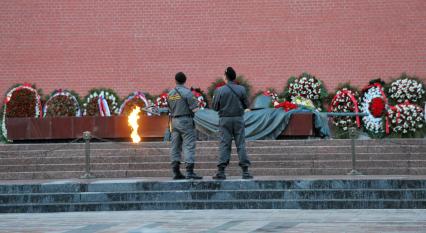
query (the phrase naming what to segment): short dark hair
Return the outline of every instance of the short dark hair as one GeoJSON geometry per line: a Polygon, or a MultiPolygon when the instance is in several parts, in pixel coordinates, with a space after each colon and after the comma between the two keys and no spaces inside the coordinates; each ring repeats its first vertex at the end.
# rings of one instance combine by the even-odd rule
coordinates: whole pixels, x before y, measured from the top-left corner
{"type": "Polygon", "coordinates": [[[175,75],[175,79],[178,84],[184,84],[186,81],[186,76],[183,72],[179,72],[175,75]]]}
{"type": "Polygon", "coordinates": [[[225,71],[225,75],[228,80],[230,81],[234,81],[236,78],[236,74],[235,70],[231,67],[227,67],[225,71]]]}

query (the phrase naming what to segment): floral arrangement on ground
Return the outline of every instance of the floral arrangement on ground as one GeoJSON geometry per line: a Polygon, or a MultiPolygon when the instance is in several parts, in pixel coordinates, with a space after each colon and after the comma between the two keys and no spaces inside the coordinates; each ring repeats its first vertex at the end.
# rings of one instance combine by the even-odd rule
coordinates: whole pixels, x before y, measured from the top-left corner
{"type": "Polygon", "coordinates": [[[169,91],[170,90],[166,89],[159,95],[154,97],[154,106],[163,109],[168,108],[168,95],[169,91]]]}
{"type": "Polygon", "coordinates": [[[42,107],[41,98],[42,92],[41,90],[37,90],[35,85],[27,84],[18,84],[13,86],[6,94],[2,110],[2,135],[5,141],[7,139],[6,118],[27,117],[40,117],[42,112],[42,107]]]}
{"type": "Polygon", "coordinates": [[[111,115],[119,115],[119,107],[120,101],[119,97],[113,89],[99,88],[97,89],[91,89],[88,94],[84,99],[83,108],[84,109],[83,114],[85,116],[101,116],[103,111],[109,110],[111,115]],[[107,104],[108,109],[104,109],[100,109],[100,100],[104,100],[107,104]]]}
{"type": "Polygon", "coordinates": [[[375,79],[370,81],[368,85],[362,90],[360,106],[360,111],[365,113],[368,115],[362,117],[362,121],[364,129],[368,133],[370,137],[375,138],[383,138],[386,134],[386,130],[388,129],[385,124],[385,116],[387,103],[387,99],[384,90],[384,82],[380,79],[375,79]]]}
{"type": "MultiPolygon", "coordinates": [[[[353,86],[348,83],[339,84],[329,106],[328,112],[343,113],[359,113],[358,103],[360,99],[360,94],[356,87],[353,86]]],[[[336,138],[349,138],[349,128],[354,127],[360,127],[360,120],[359,116],[355,117],[345,116],[338,116],[332,118],[332,123],[336,128],[336,138]]]]}
{"type": "Polygon", "coordinates": [[[405,73],[403,73],[398,79],[394,80],[386,87],[386,91],[388,95],[391,104],[398,104],[403,103],[408,100],[410,103],[417,104],[423,104],[426,99],[426,89],[423,81],[418,78],[414,76],[410,76],[405,73]]]}
{"type": "Polygon", "coordinates": [[[208,108],[209,107],[208,102],[207,96],[204,91],[200,88],[197,88],[191,87],[191,89],[190,89],[194,96],[197,100],[198,106],[200,109],[208,108]]]}
{"type": "Polygon", "coordinates": [[[424,137],[426,131],[425,122],[423,116],[423,109],[417,105],[412,104],[408,101],[391,107],[388,111],[388,115],[390,122],[391,136],[394,137],[408,138],[419,137],[424,137]]]}
{"type": "Polygon", "coordinates": [[[326,89],[322,81],[318,79],[314,76],[310,74],[305,72],[300,75],[301,76],[295,77],[290,77],[284,90],[282,96],[288,100],[291,101],[298,96],[309,99],[313,102],[317,110],[322,111],[323,109],[323,101],[327,98],[328,94],[326,89]]]}
{"type": "Polygon", "coordinates": [[[71,90],[65,90],[59,89],[52,92],[50,96],[48,97],[43,109],[43,117],[54,117],[75,116],[81,116],[81,110],[80,106],[81,100],[78,94],[71,90]]]}

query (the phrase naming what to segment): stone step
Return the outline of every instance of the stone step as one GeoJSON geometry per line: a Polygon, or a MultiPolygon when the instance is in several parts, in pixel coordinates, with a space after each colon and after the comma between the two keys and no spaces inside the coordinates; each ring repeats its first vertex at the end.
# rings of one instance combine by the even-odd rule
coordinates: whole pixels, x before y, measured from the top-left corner
{"type": "MultiPolygon", "coordinates": [[[[351,159],[351,154],[347,153],[322,153],[300,154],[296,153],[294,154],[250,154],[250,160],[254,162],[257,161],[294,161],[317,160],[346,160],[351,159]]],[[[16,155],[5,158],[0,158],[0,164],[5,165],[19,165],[42,164],[76,164],[85,163],[85,156],[81,155],[72,155],[57,157],[53,157],[35,156],[31,157],[16,155]]],[[[132,163],[155,162],[170,162],[170,156],[165,154],[163,155],[150,155],[142,156],[138,155],[114,156],[91,156],[91,163],[132,163]]],[[[356,158],[359,160],[390,160],[409,160],[426,161],[426,155],[422,153],[356,153],[356,158]]],[[[196,155],[196,162],[203,162],[216,161],[218,156],[214,154],[209,154],[205,155],[196,155]]],[[[236,161],[238,154],[231,154],[232,161],[236,161]]]]}
{"type": "Polygon", "coordinates": [[[45,193],[41,194],[37,193],[27,194],[0,194],[0,205],[21,204],[42,204],[65,203],[118,202],[133,202],[150,201],[155,202],[172,200],[177,202],[186,201],[223,201],[246,200],[267,200],[271,199],[282,200],[318,200],[316,201],[335,199],[333,200],[346,199],[376,199],[380,200],[387,199],[413,200],[418,199],[426,199],[426,189],[402,189],[398,190],[390,189],[352,189],[348,190],[336,189],[303,189],[289,190],[269,189],[255,190],[207,190],[151,191],[117,192],[96,192],[74,193],[45,193]]]}
{"type": "MultiPolygon", "coordinates": [[[[318,175],[347,175],[352,169],[349,167],[321,168],[258,168],[254,167],[250,169],[251,173],[255,176],[267,176],[318,175]]],[[[83,169],[76,171],[41,171],[19,172],[0,172],[0,180],[36,179],[56,179],[79,178],[84,174],[83,169]]],[[[170,169],[136,170],[127,170],[92,170],[92,173],[99,178],[120,178],[143,177],[171,177],[172,173],[170,169]]],[[[358,171],[365,175],[426,175],[426,167],[378,167],[374,168],[359,168],[358,171]]],[[[215,174],[216,169],[196,169],[195,172],[200,175],[209,177],[215,174]]],[[[235,166],[226,170],[227,176],[241,176],[241,170],[235,166]]]]}
{"type": "MultiPolygon", "coordinates": [[[[260,146],[256,147],[247,147],[247,152],[250,154],[277,154],[281,155],[304,154],[338,154],[340,153],[351,154],[352,150],[349,146],[299,146],[287,147],[260,146]]],[[[89,153],[93,156],[139,156],[162,155],[167,155],[171,152],[169,148],[157,148],[135,149],[92,149],[89,153]]],[[[60,150],[48,152],[42,150],[36,151],[4,151],[0,152],[0,158],[33,157],[58,157],[81,156],[85,155],[85,151],[81,149],[77,149],[60,150]]],[[[369,147],[356,147],[356,153],[367,153],[378,154],[382,153],[405,154],[415,153],[416,154],[424,154],[426,157],[426,145],[402,146],[388,145],[390,146],[380,145],[369,147]]],[[[220,150],[216,147],[198,147],[196,150],[196,155],[200,157],[206,155],[218,155],[220,150]]],[[[233,152],[235,155],[236,151],[234,147],[233,152]]]]}
{"type": "Polygon", "coordinates": [[[100,179],[90,180],[49,180],[45,181],[37,180],[32,183],[27,183],[24,181],[17,181],[0,184],[0,194],[21,194],[42,193],[46,194],[63,193],[103,193],[130,192],[153,191],[189,191],[252,190],[326,190],[415,190],[426,189],[426,179],[408,176],[337,176],[311,176],[307,177],[262,177],[251,180],[231,179],[222,181],[208,180],[182,180],[174,181],[169,178],[143,179],[110,179],[104,180],[100,179]]]}
{"type": "Polygon", "coordinates": [[[150,201],[144,202],[119,202],[79,203],[65,203],[43,204],[18,204],[2,205],[0,208],[0,213],[36,213],[47,212],[102,211],[145,210],[164,210],[207,209],[383,209],[387,208],[392,209],[415,209],[426,208],[426,199],[403,200],[397,199],[388,199],[384,200],[378,199],[347,199],[337,200],[333,199],[329,200],[277,200],[271,199],[269,200],[249,200],[227,201],[186,201],[176,202],[172,201],[164,202],[154,202],[150,201]]]}
{"type": "MultiPolygon", "coordinates": [[[[346,139],[334,139],[330,140],[318,139],[311,139],[309,140],[269,140],[247,141],[247,146],[321,146],[350,146],[351,141],[346,139]]],[[[17,143],[15,144],[0,144],[0,151],[17,151],[40,150],[51,150],[56,148],[65,147],[72,149],[84,149],[84,143],[63,143],[27,144],[17,143]]],[[[100,148],[107,149],[116,149],[117,147],[124,148],[148,148],[169,147],[170,143],[160,142],[143,142],[138,144],[134,144],[126,142],[103,143],[95,142],[91,142],[91,148],[96,149],[100,148]]],[[[360,146],[383,145],[426,145],[426,141],[423,139],[371,139],[367,140],[355,140],[356,144],[360,146]]],[[[197,141],[197,147],[218,147],[218,142],[216,141],[197,141]]]]}
{"type": "MultiPolygon", "coordinates": [[[[314,169],[331,168],[351,168],[352,164],[352,160],[292,160],[286,161],[279,160],[275,161],[252,161],[252,168],[268,168],[272,169],[279,168],[310,168],[314,169]]],[[[84,163],[74,164],[70,164],[37,164],[15,165],[0,165],[0,171],[5,172],[20,172],[65,171],[83,171],[85,167],[84,163]]],[[[171,166],[169,162],[148,162],[144,163],[132,162],[128,162],[124,163],[91,163],[91,170],[95,171],[100,170],[108,170],[112,171],[117,170],[169,170],[171,166]]],[[[361,169],[365,168],[369,169],[380,168],[397,168],[426,167],[426,160],[357,160],[356,164],[357,168],[361,169]]],[[[213,161],[209,162],[196,162],[196,169],[215,169],[218,163],[213,161]]],[[[238,167],[238,161],[231,161],[230,166],[233,167],[238,167]]],[[[181,165],[181,169],[185,170],[185,165],[181,165]]]]}

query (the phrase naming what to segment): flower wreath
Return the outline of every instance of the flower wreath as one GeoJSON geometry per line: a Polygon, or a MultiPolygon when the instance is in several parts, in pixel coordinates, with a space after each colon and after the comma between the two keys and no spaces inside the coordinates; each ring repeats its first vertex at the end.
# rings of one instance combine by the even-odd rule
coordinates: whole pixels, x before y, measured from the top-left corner
{"type": "Polygon", "coordinates": [[[406,138],[407,137],[424,137],[424,125],[423,112],[422,108],[417,105],[413,104],[408,101],[391,107],[390,107],[388,111],[388,116],[390,120],[390,126],[392,133],[392,135],[406,138]]]}
{"type": "Polygon", "coordinates": [[[298,77],[292,77],[288,80],[287,85],[283,94],[286,99],[291,101],[298,96],[311,100],[317,109],[321,111],[324,100],[328,95],[327,91],[322,81],[318,79],[314,76],[308,73],[303,73],[298,77]]]}
{"type": "Polygon", "coordinates": [[[404,73],[399,77],[399,78],[391,82],[387,88],[386,87],[390,102],[395,104],[404,103],[407,99],[411,103],[422,104],[426,97],[426,93],[425,88],[426,90],[424,83],[415,76],[411,77],[404,73]]]}
{"type": "Polygon", "coordinates": [[[81,116],[81,111],[79,102],[79,98],[77,94],[71,91],[59,89],[53,92],[50,98],[46,102],[43,109],[43,117],[50,116],[77,116],[77,117],[81,116]]]}
{"type": "Polygon", "coordinates": [[[191,89],[190,89],[197,100],[198,106],[201,109],[208,108],[208,105],[207,98],[204,92],[199,88],[195,88],[191,87],[191,89]]]}
{"type": "MultiPolygon", "coordinates": [[[[350,112],[359,113],[358,103],[359,97],[359,92],[353,87],[348,84],[342,84],[337,90],[329,106],[328,111],[337,113],[342,112],[350,112]]],[[[347,131],[351,127],[360,127],[361,125],[359,116],[354,117],[346,116],[341,116],[332,118],[332,123],[337,127],[338,131],[347,131]]]]}
{"type": "Polygon", "coordinates": [[[113,90],[109,89],[99,88],[101,89],[94,89],[90,90],[88,95],[84,99],[83,108],[84,106],[83,116],[96,116],[103,115],[103,113],[108,111],[116,116],[119,112],[119,102],[120,100],[117,94],[113,90]],[[100,105],[101,106],[108,109],[100,109],[100,105]]]}
{"type": "Polygon", "coordinates": [[[150,106],[149,94],[144,94],[143,92],[138,91],[131,93],[124,101],[119,110],[119,115],[124,115],[128,116],[133,110],[135,106],[137,106],[141,108],[150,106]]]}
{"type": "MultiPolygon", "coordinates": [[[[215,91],[216,90],[226,84],[221,77],[218,79],[217,79],[213,82],[211,84],[208,88],[208,97],[212,99],[215,91]]],[[[244,87],[246,91],[247,96],[251,96],[252,87],[251,86],[248,81],[248,80],[245,79],[244,76],[241,75],[236,77],[235,83],[244,87]]]]}
{"type": "Polygon", "coordinates": [[[168,91],[164,91],[161,95],[156,98],[155,103],[154,102],[155,107],[160,108],[168,108],[168,91]]]}
{"type": "Polygon", "coordinates": [[[385,134],[385,128],[388,132],[388,126],[385,127],[384,120],[385,109],[387,104],[387,99],[382,84],[378,82],[373,82],[373,83],[364,88],[361,100],[360,107],[361,112],[367,113],[367,116],[362,117],[363,124],[366,131],[374,138],[382,138],[385,134]]]}
{"type": "Polygon", "coordinates": [[[7,138],[6,118],[13,117],[35,117],[37,118],[41,116],[42,109],[41,98],[38,92],[34,87],[29,84],[20,84],[8,91],[5,98],[3,107],[2,124],[2,135],[6,141],[7,138]],[[29,103],[27,100],[33,98],[29,103]],[[21,101],[26,100],[23,102],[21,101]]]}

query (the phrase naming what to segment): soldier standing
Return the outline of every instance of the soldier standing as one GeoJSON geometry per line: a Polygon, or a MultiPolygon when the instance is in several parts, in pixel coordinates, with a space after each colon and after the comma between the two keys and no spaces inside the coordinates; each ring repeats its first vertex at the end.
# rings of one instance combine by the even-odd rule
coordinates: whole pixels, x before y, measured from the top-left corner
{"type": "Polygon", "coordinates": [[[199,109],[195,98],[191,91],[183,85],[186,83],[186,77],[184,73],[180,72],[175,75],[176,87],[168,93],[168,103],[171,120],[170,126],[171,134],[171,152],[170,152],[172,168],[174,175],[173,179],[203,179],[194,173],[195,152],[196,144],[196,140],[195,127],[193,119],[194,113],[199,109]],[[186,168],[187,174],[185,178],[180,171],[181,153],[183,148],[184,160],[186,164],[186,168]]]}
{"type": "Polygon", "coordinates": [[[215,91],[213,102],[213,109],[219,112],[219,121],[220,151],[218,165],[218,170],[213,179],[218,179],[222,180],[226,179],[225,170],[229,163],[230,159],[232,140],[234,138],[239,159],[239,165],[242,170],[242,179],[252,179],[253,177],[248,170],[250,163],[246,150],[245,143],[245,129],[244,118],[243,118],[245,110],[248,110],[248,97],[245,88],[235,83],[236,73],[232,67],[228,67],[225,71],[224,80],[226,84],[215,91]]]}

